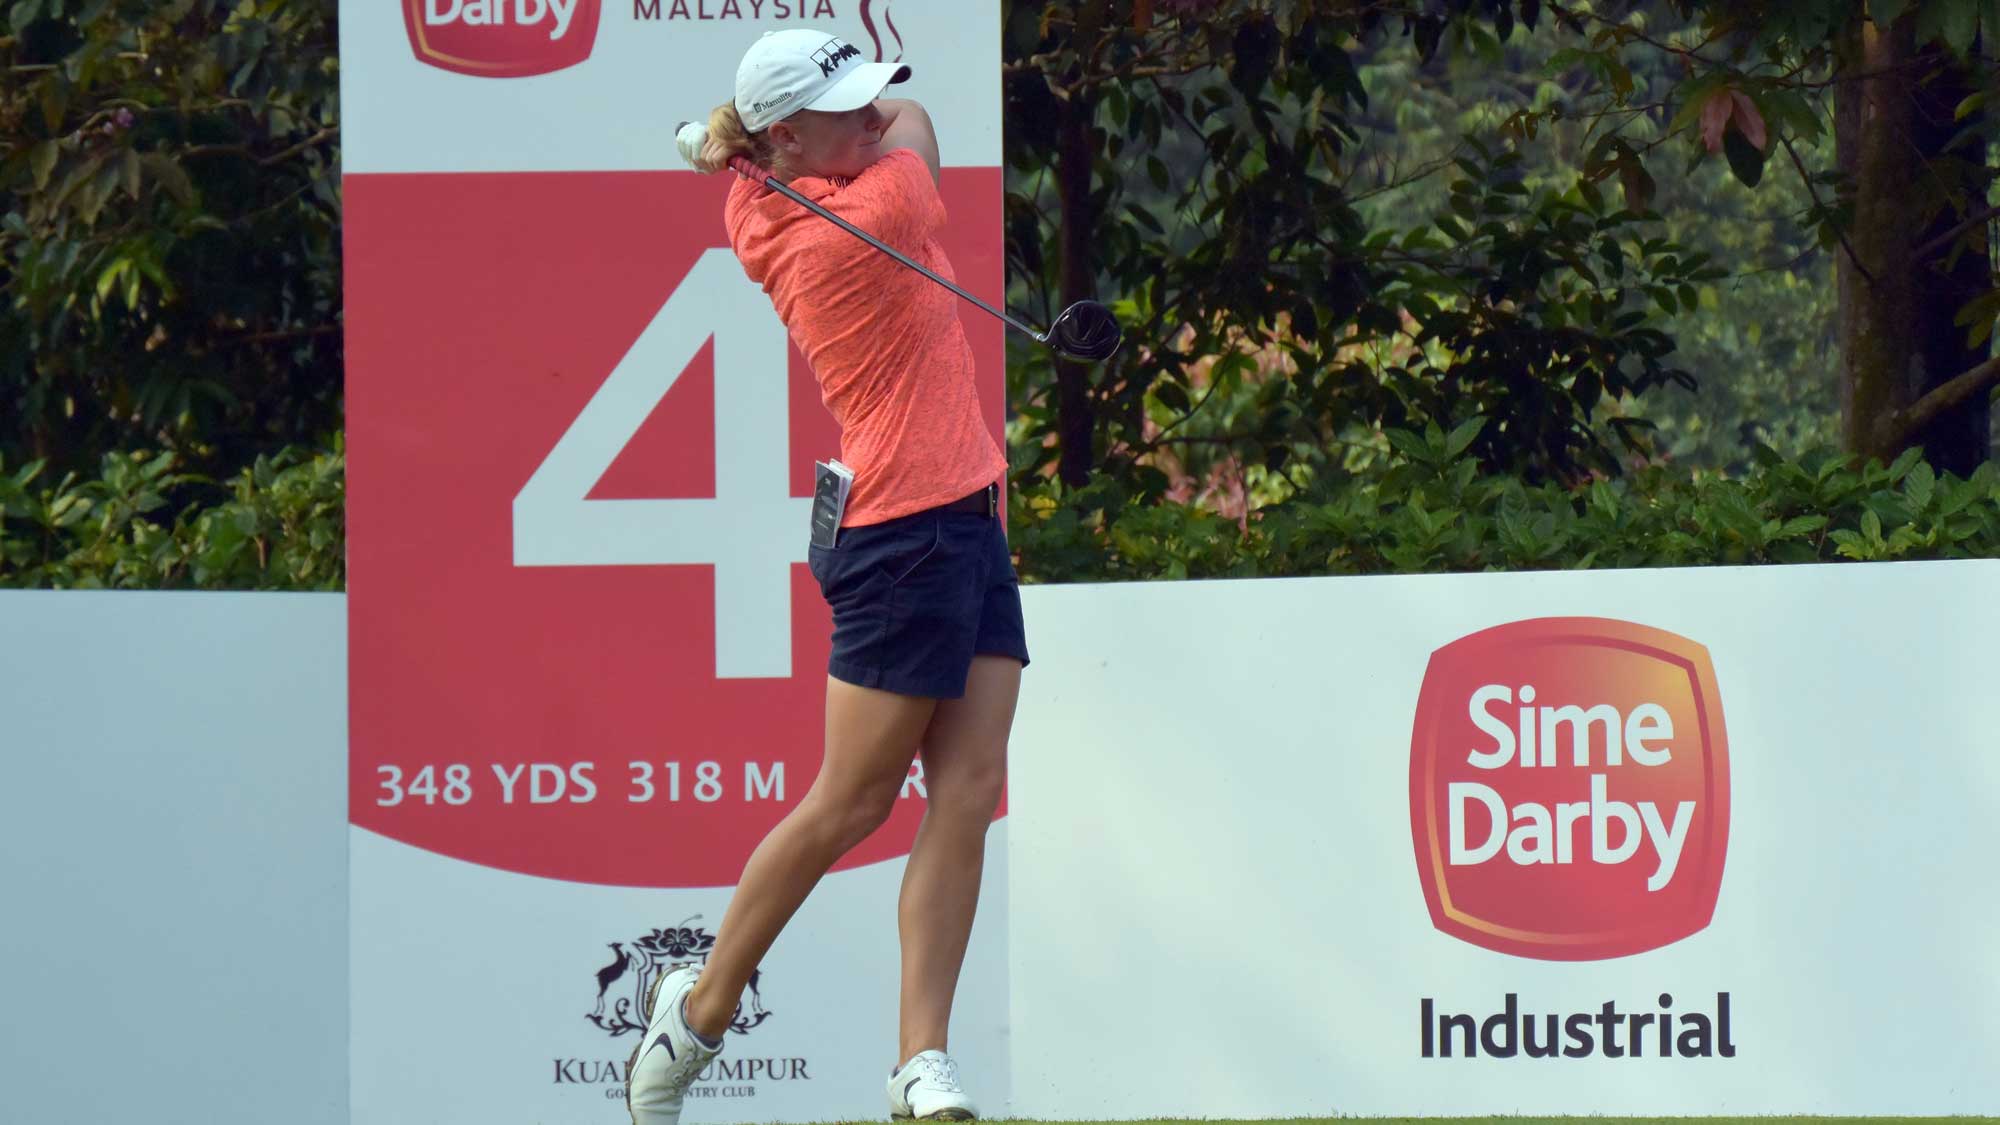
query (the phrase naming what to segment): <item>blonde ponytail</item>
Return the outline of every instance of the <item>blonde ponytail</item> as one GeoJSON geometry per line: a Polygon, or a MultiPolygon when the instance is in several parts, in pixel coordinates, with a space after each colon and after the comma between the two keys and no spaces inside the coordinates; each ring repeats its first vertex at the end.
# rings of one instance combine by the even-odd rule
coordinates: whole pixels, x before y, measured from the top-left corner
{"type": "MultiPolygon", "coordinates": [[[[712,173],[726,169],[730,159],[741,155],[765,169],[782,175],[784,171],[781,153],[765,135],[748,133],[732,100],[717,106],[711,113],[707,126],[698,139],[692,135],[678,136],[684,158],[698,171],[712,173]]],[[[699,126],[690,126],[683,134],[692,134],[699,126]]]]}

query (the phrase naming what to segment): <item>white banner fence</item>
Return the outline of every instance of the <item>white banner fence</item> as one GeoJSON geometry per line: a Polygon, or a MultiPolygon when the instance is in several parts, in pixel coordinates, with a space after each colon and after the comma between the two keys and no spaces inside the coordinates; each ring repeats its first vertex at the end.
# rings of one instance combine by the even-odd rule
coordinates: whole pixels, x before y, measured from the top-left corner
{"type": "MultiPolygon", "coordinates": [[[[1059,1119],[1350,1114],[1994,1114],[2000,1111],[2000,975],[1991,866],[2000,849],[2000,768],[1987,711],[2000,562],[1037,587],[1024,592],[1034,648],[1014,744],[1009,813],[989,839],[990,875],[953,1036],[990,1115],[1059,1119]],[[1450,754],[1495,760],[1512,730],[1514,756],[1477,774],[1509,813],[1500,844],[1485,797],[1435,804],[1425,779],[1450,787],[1450,754]],[[1690,726],[1693,675],[1632,638],[1667,633],[1707,655],[1719,724],[1690,726]],[[1720,749],[1727,753],[1726,825],[1702,806],[1725,794],[1649,775],[1720,749]],[[1565,931],[1616,934],[1647,948],[1582,958],[1561,943],[1565,931]],[[1522,913],[1485,932],[1480,880],[1499,879],[1522,913]],[[1665,929],[1645,911],[1706,870],[1720,853],[1713,891],[1673,900],[1665,929]],[[1421,824],[1437,807],[1462,846],[1431,855],[1421,824]],[[1444,874],[1456,919],[1427,896],[1425,867],[1444,874]],[[1540,746],[1523,766],[1524,720],[1540,746]]],[[[649,957],[712,932],[728,888],[648,889],[526,877],[442,857],[345,825],[345,599],[339,596],[0,592],[0,702],[10,715],[5,836],[8,1120],[98,1122],[143,1102],[151,1122],[613,1122],[627,1039],[610,1034],[649,957]],[[351,896],[366,871],[395,893],[351,896]]],[[[775,952],[727,1058],[689,1108],[689,1124],[876,1117],[893,1034],[895,858],[834,874],[775,952]]]]}

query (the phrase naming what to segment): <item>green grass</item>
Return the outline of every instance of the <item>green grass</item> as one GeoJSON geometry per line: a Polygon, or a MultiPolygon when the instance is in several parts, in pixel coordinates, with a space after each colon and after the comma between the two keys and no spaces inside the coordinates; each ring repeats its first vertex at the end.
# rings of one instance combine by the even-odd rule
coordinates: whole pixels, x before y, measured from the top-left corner
{"type": "Polygon", "coordinates": [[[1379,1125],[1453,1125],[1459,1121],[1494,1121],[1511,1125],[1556,1125],[1573,1121],[1590,1125],[1789,1125],[1793,1123],[1855,1123],[1859,1125],[1931,1125],[1945,1121],[1951,1125],[2000,1125],[2000,1117],[1292,1117],[1262,1121],[1225,1121],[1208,1117],[1184,1118],[1163,1121],[989,1121],[985,1125],[1185,1125],[1190,1121],[1202,1121],[1202,1125],[1379,1125]]]}

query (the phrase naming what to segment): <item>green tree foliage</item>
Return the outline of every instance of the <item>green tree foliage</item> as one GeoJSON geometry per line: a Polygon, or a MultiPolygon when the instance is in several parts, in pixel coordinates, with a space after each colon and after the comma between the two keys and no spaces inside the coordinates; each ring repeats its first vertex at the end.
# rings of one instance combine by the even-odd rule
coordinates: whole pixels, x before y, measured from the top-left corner
{"type": "MultiPolygon", "coordinates": [[[[1672,364],[1658,318],[1723,271],[1664,236],[1658,217],[1584,176],[1536,189],[1523,182],[1524,158],[1501,136],[1467,136],[1441,207],[1400,226],[1371,227],[1357,210],[1349,182],[1364,156],[1355,120],[1370,100],[1349,51],[1358,37],[1392,34],[1379,9],[1302,2],[1261,5],[1158,5],[1158,17],[1123,4],[1015,5],[1008,26],[1009,253],[1026,299],[1051,307],[1100,292],[1112,295],[1135,343],[1105,368],[1090,371],[1023,348],[1014,352],[1017,470],[1025,485],[1052,468],[1072,487],[1096,472],[1129,473],[1164,494],[1173,469],[1227,463],[1261,469],[1275,496],[1347,468],[1340,450],[1379,442],[1384,428],[1491,418],[1472,451],[1487,469],[1569,481],[1619,470],[1621,459],[1644,455],[1633,418],[1600,412],[1605,401],[1693,379],[1672,364]]],[[[1420,36],[1445,25],[1427,18],[1399,21],[1420,36]]]]}
{"type": "Polygon", "coordinates": [[[1570,56],[1632,83],[1625,59],[1636,49],[1670,57],[1682,73],[1664,103],[1674,111],[1664,133],[1701,157],[1718,155],[1742,184],[1754,188],[1794,173],[1811,203],[1804,217],[1836,264],[1842,442],[1853,452],[1886,457],[1920,443],[1943,463],[1967,471],[1992,455],[1989,397],[2000,376],[1988,347],[1994,302],[1991,245],[1992,130],[1982,109],[1995,70],[1979,30],[1997,14],[1978,0],[1819,0],[1755,3],[1679,0],[1638,10],[1550,6],[1588,40],[1570,56]],[[1687,36],[1662,38],[1645,27],[1647,12],[1666,11],[1690,22],[1687,36]],[[1809,148],[1830,135],[1830,161],[1809,148]]]}
{"type": "MultiPolygon", "coordinates": [[[[1650,448],[1661,458],[1698,468],[1746,468],[1756,441],[1793,456],[1839,441],[1839,382],[1833,259],[1808,222],[1812,199],[1796,176],[1770,176],[1755,190],[1738,184],[1725,161],[1701,159],[1690,168],[1667,139],[1674,89],[1686,73],[1670,52],[1637,42],[1606,60],[1577,49],[1578,36],[1517,32],[1502,44],[1471,26],[1425,61],[1408,38],[1357,43],[1354,54],[1372,108],[1358,118],[1364,160],[1352,184],[1358,210],[1372,230],[1394,226],[1405,213],[1432,213],[1446,202],[1449,159],[1466,149],[1465,136],[1505,137],[1523,157],[1521,183],[1534,190],[1567,186],[1593,149],[1626,201],[1659,211],[1666,236],[1728,270],[1728,276],[1698,283],[1695,307],[1663,305],[1659,328],[1676,342],[1675,362],[1698,380],[1693,392],[1677,387],[1616,402],[1615,409],[1656,424],[1650,448]],[[1618,142],[1597,150],[1606,135],[1618,142]]],[[[1659,42],[1682,48],[1699,42],[1701,30],[1658,4],[1626,18],[1659,42]]],[[[1808,166],[1825,167],[1834,159],[1831,130],[1795,141],[1808,166]]]]}
{"type": "Polygon", "coordinates": [[[19,0],[0,4],[0,468],[0,585],[66,587],[339,589],[344,583],[336,2],[332,0],[19,0]]]}
{"type": "MultiPolygon", "coordinates": [[[[2000,554],[2000,480],[1959,424],[1982,410],[2000,367],[1986,358],[2000,299],[1992,280],[1988,6],[1973,0],[1804,0],[1798,3],[1587,0],[1244,0],[1011,0],[1004,8],[1009,299],[1043,318],[1084,296],[1109,300],[1127,323],[1128,347],[1097,369],[1009,340],[1014,533],[1026,576],[1040,580],[1957,557],[2000,554]],[[1960,471],[1938,472],[1905,447],[1935,439],[1960,471]]],[[[336,589],[343,585],[337,69],[334,0],[0,0],[0,585],[336,589]]]]}
{"type": "MultiPolygon", "coordinates": [[[[1173,565],[1131,573],[1287,572],[1298,556],[1259,544],[1289,542],[1302,511],[1352,504],[1385,520],[1448,520],[1464,551],[1358,554],[1363,570],[1534,564],[1493,546],[1491,505],[1537,502],[1564,527],[1562,506],[1611,487],[1658,515],[1661,549],[1621,553],[1624,564],[1846,557],[1916,549],[1909,537],[1870,538],[1895,520],[1826,511],[1813,552],[1727,549],[1696,534],[1738,488],[1829,468],[1828,438],[1881,460],[1932,438],[1955,466],[1987,459],[1984,399],[1997,374],[1982,352],[2000,297],[1989,294],[1986,141],[1978,94],[1955,99],[1956,133],[1906,133],[1895,174],[1857,175],[1865,133],[1841,109],[1858,89],[1915,125],[1935,120],[1940,93],[1990,72],[1965,29],[1982,19],[1971,0],[1877,5],[1878,30],[1858,2],[1788,4],[1448,2],[1358,6],[1297,0],[1235,5],[1083,2],[1014,6],[1009,24],[1009,245],[1018,302],[1050,309],[1083,296],[1118,298],[1137,346],[1096,372],[1016,349],[1014,447],[1025,555],[1094,545],[1114,574],[1155,531],[1173,565]],[[1465,494],[1414,496],[1392,485],[1419,460],[1412,434],[1463,441],[1465,494]],[[1729,467],[1741,481],[1700,486],[1675,459],[1729,467]],[[1941,257],[1971,257],[1977,284],[1942,284],[1941,257]],[[1943,339],[1922,316],[1939,308],[1959,315],[1943,339]],[[1185,529],[1242,528],[1200,547],[1185,529]],[[1883,87],[1881,42],[1904,86],[1883,87]]],[[[1983,477],[1961,468],[1959,497],[1975,509],[1992,502],[1983,477]]],[[[1942,547],[1982,554],[1993,546],[1977,522],[1942,547]]],[[[1794,538],[1810,515],[1765,513],[1794,538]]],[[[1088,575],[1050,561],[1044,577],[1088,575]]],[[[1556,548],[1569,563],[1609,556],[1556,548]]]]}
{"type": "MultiPolygon", "coordinates": [[[[16,0],[0,4],[0,415],[0,461],[44,461],[48,472],[90,474],[111,451],[154,450],[195,472],[224,477],[289,443],[325,444],[341,424],[341,374],[336,2],[332,0],[16,0]]],[[[192,479],[176,478],[168,503],[215,499],[192,479]]]]}
{"type": "MultiPolygon", "coordinates": [[[[1862,4],[1515,4],[1495,2],[1353,6],[1277,0],[1244,5],[1090,3],[1015,6],[1008,26],[1012,260],[1031,280],[1019,296],[1046,304],[1101,292],[1126,296],[1151,350],[1099,375],[1054,364],[1054,394],[1023,436],[1030,449],[1053,448],[1071,485],[1106,457],[1144,461],[1160,451],[1115,429],[1144,429],[1136,403],[1152,395],[1171,412],[1187,388],[1173,385],[1185,361],[1283,337],[1288,326],[1311,327],[1315,343],[1393,343],[1402,313],[1426,319],[1396,288],[1434,262],[1410,262],[1398,237],[1450,204],[1438,228],[1484,230],[1463,208],[1466,181],[1441,194],[1452,161],[1478,161],[1470,188],[1611,194],[1631,231],[1674,253],[1643,264],[1720,263],[1685,301],[1673,277],[1618,276],[1598,294],[1628,311],[1652,294],[1666,335],[1688,335],[1719,370],[1705,406],[1738,409],[1736,463],[1755,438],[1806,448],[1830,429],[1777,414],[1845,402],[1850,448],[1883,453],[1929,437],[1964,461],[1963,440],[1934,426],[1948,413],[1980,431],[1972,463],[1985,459],[1983,396],[1997,374],[1984,367],[1950,396],[1922,398],[1958,373],[1928,339],[1864,330],[1859,352],[1843,357],[1833,339],[1862,321],[1895,322],[1899,293],[1938,294],[1931,261],[1883,261],[1839,303],[1842,325],[1812,323],[1833,308],[1833,260],[1864,211],[1881,227],[1895,209],[1914,238],[1943,222],[1948,238],[1914,245],[1984,251],[1983,196],[1989,181],[1977,95],[1956,102],[1966,127],[1929,148],[1906,143],[1892,199],[1842,168],[1866,137],[1835,121],[1834,93],[1873,81],[1853,40],[1871,28],[1862,4]],[[1900,398],[1880,388],[1911,383],[1904,371],[1885,372],[1890,343],[1925,351],[1931,377],[1900,398]],[[1765,177],[1766,162],[1782,152],[1783,177],[1765,177]],[[1721,176],[1738,180],[1767,194],[1727,190],[1721,176]]],[[[1629,348],[1617,357],[1629,379],[1595,381],[1587,364],[1552,427],[1632,428],[1635,414],[1661,414],[1679,425],[1649,452],[1696,451],[1726,462],[1730,451],[1684,400],[1648,391],[1690,381],[1631,364],[1629,348]]],[[[1875,6],[1905,40],[1907,87],[1873,94],[1920,114],[1941,88],[1990,70],[1961,34],[1979,21],[1974,0],[1875,6]]],[[[1256,425],[1231,431],[1229,457],[1271,464],[1273,438],[1330,403],[1376,428],[1397,423],[1396,406],[1312,389],[1303,397],[1268,389],[1256,425]]],[[[1604,458],[1574,460],[1544,434],[1520,434],[1540,416],[1506,408],[1493,414],[1524,472],[1604,471],[1604,458]]],[[[1491,321],[1486,309],[1533,311],[1541,292],[1447,293],[1448,312],[1491,321]]],[[[1452,357],[1415,377],[1429,386],[1461,384],[1482,347],[1459,332],[1452,357]]],[[[1518,276],[1460,239],[1458,268],[1518,276]]],[[[1548,234],[1553,258],[1573,265],[1594,247],[1548,234]]],[[[1976,343],[1993,312],[1959,301],[1976,343]]],[[[1286,374],[1313,383],[1324,353],[1286,374]]],[[[1408,388],[1395,397],[1427,416],[1408,388]]]]}

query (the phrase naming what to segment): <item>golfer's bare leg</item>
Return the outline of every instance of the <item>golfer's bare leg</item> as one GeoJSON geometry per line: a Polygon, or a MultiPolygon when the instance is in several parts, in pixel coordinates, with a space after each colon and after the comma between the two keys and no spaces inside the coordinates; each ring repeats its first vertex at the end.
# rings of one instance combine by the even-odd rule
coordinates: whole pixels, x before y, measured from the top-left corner
{"type": "Polygon", "coordinates": [[[973,920],[982,876],[986,834],[1005,784],[1007,747],[1023,666],[1011,657],[975,656],[963,698],[940,702],[922,741],[928,807],[909,856],[898,909],[902,964],[899,1064],[925,1049],[945,1050],[952,1003],[973,920]]]}
{"type": "Polygon", "coordinates": [[[836,860],[880,826],[892,810],[937,701],[860,687],[830,678],[827,687],[825,750],[820,772],[798,805],[767,835],[750,857],[720,926],[716,944],[686,1004],[690,1027],[704,1035],[717,1038],[725,1032],[750,975],[811,890],[836,860]]]}

